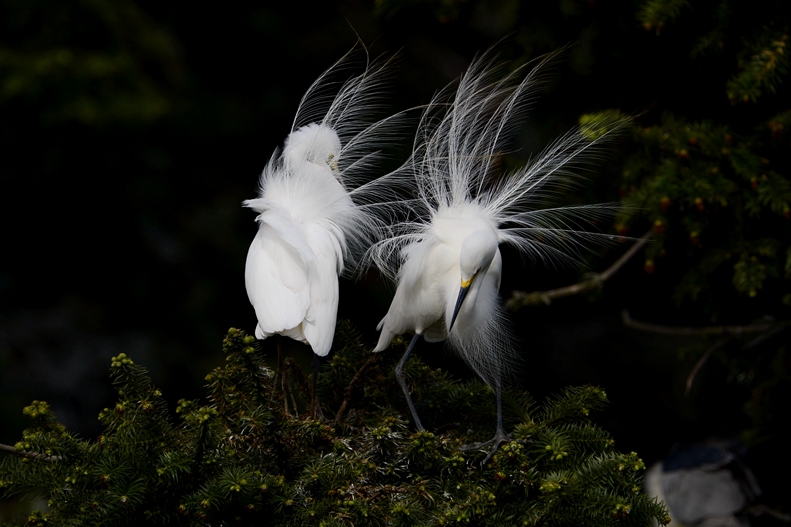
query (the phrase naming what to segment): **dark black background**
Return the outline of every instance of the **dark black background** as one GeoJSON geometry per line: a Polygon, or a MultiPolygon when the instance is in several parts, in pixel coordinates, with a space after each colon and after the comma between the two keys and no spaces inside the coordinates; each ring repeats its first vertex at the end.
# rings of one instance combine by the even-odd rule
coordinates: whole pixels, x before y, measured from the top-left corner
{"type": "MultiPolygon", "coordinates": [[[[502,58],[520,62],[569,44],[518,136],[511,162],[518,163],[573,126],[582,113],[615,107],[653,123],[663,111],[717,120],[729,106],[723,90],[723,57],[692,63],[688,50],[698,17],[694,10],[660,35],[639,26],[634,2],[488,0],[481,2],[397,3],[398,9],[362,1],[235,3],[207,7],[181,2],[125,2],[141,19],[112,26],[86,3],[0,1],[0,70],[6,83],[18,70],[31,70],[35,53],[54,48],[101,53],[128,53],[138,64],[134,72],[167,102],[167,111],[153,119],[133,112],[128,117],[87,120],[60,115],[60,109],[83,96],[122,106],[118,85],[83,83],[78,76],[45,75],[23,94],[0,93],[0,220],[3,251],[0,260],[0,442],[13,445],[25,424],[20,409],[34,399],[46,399],[66,426],[88,437],[98,434],[97,412],[115,399],[107,374],[110,357],[122,352],[149,368],[172,406],[180,397],[199,398],[204,375],[223,360],[219,345],[229,326],[253,331],[256,319],[245,294],[243,272],[247,248],[256,230],[253,212],[241,209],[241,201],[256,195],[258,174],[288,132],[301,97],[312,81],[360,39],[374,54],[399,52],[393,73],[391,112],[428,102],[434,92],[459,76],[473,57],[503,37],[502,58]],[[167,35],[163,46],[141,44],[137,33],[167,35]],[[20,66],[8,61],[9,53],[29,59],[20,66]]],[[[703,371],[691,396],[683,397],[684,382],[704,342],[678,337],[660,337],[623,328],[620,318],[622,308],[645,320],[686,325],[706,321],[693,311],[677,312],[662,276],[646,276],[640,256],[609,281],[600,295],[560,300],[552,306],[522,309],[512,317],[524,358],[521,385],[539,399],[572,384],[597,384],[606,390],[612,403],[597,419],[613,433],[620,451],[636,450],[648,463],[662,456],[678,440],[737,433],[748,421],[741,408],[745,395],[718,365],[703,371]]],[[[392,289],[373,272],[359,282],[342,281],[339,318],[349,318],[373,345],[376,324],[386,311],[392,289]]],[[[502,296],[514,290],[546,290],[578,281],[578,270],[547,268],[539,262],[524,262],[506,247],[502,296]]],[[[574,200],[589,202],[618,200],[618,143],[574,200]]],[[[601,272],[628,247],[620,244],[590,256],[588,267],[601,272]]],[[[441,345],[422,347],[417,354],[435,366],[450,361],[441,345]]],[[[310,357],[308,349],[294,344],[290,351],[310,357]]],[[[471,374],[451,361],[453,371],[463,377],[471,374]]]]}

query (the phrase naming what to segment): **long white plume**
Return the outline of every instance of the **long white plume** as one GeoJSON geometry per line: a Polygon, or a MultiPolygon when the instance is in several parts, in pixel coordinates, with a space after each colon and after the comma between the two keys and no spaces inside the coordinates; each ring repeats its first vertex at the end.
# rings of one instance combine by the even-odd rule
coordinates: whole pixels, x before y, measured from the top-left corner
{"type": "MultiPolygon", "coordinates": [[[[380,57],[372,60],[365,46],[358,44],[322,74],[310,87],[302,98],[291,129],[292,134],[312,125],[320,125],[332,129],[340,140],[341,150],[334,160],[337,165],[337,176],[356,206],[352,209],[342,206],[344,213],[331,215],[344,235],[344,269],[346,275],[355,275],[363,270],[363,256],[372,243],[384,237],[403,203],[403,197],[412,184],[402,170],[383,175],[383,161],[403,137],[406,126],[405,111],[377,120],[374,116],[383,114],[386,106],[389,72],[393,59],[380,57]],[[348,73],[363,63],[363,72],[349,78],[348,73]]],[[[281,153],[276,151],[261,176],[260,188],[265,188],[269,180],[281,176],[286,161],[281,153]]],[[[337,203],[325,203],[326,210],[336,207],[337,203]]],[[[255,199],[245,203],[255,209],[255,199]]]]}
{"type": "Polygon", "coordinates": [[[412,216],[409,221],[399,224],[388,237],[375,245],[366,256],[387,275],[395,280],[402,258],[401,249],[407,244],[422,239],[431,220],[440,208],[471,202],[479,206],[499,231],[500,243],[510,244],[531,259],[553,264],[579,262],[584,247],[609,242],[613,236],[591,231],[594,222],[613,215],[617,208],[615,204],[602,204],[545,208],[547,200],[560,194],[579,181],[581,172],[602,154],[604,146],[631,121],[623,116],[604,117],[590,129],[577,126],[554,141],[522,167],[502,174],[498,162],[514,145],[509,144],[526,115],[545,79],[547,66],[563,53],[563,48],[508,72],[504,63],[498,63],[496,52],[491,49],[474,60],[453,90],[453,84],[440,92],[424,110],[413,147],[412,157],[400,170],[413,178],[418,197],[411,205],[412,216]]]}

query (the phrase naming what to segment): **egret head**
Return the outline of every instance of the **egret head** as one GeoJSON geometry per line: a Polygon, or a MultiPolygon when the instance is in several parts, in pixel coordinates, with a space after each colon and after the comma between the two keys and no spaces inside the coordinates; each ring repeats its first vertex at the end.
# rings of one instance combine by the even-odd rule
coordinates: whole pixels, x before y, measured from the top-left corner
{"type": "Polygon", "coordinates": [[[330,127],[323,125],[312,123],[298,129],[290,134],[286,140],[284,148],[284,157],[290,165],[297,167],[306,161],[319,165],[328,166],[335,174],[338,169],[337,160],[342,147],[338,134],[330,127]]]}
{"type": "Polygon", "coordinates": [[[461,276],[460,289],[451,321],[448,327],[449,332],[452,328],[460,309],[472,285],[485,275],[497,251],[498,241],[495,233],[491,230],[477,230],[466,237],[462,244],[460,256],[460,272],[461,276]]]}

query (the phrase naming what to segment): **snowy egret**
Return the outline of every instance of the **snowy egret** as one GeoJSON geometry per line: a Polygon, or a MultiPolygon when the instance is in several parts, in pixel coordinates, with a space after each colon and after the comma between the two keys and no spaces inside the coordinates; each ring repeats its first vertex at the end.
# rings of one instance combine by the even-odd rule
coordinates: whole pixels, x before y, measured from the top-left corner
{"type": "Polygon", "coordinates": [[[717,525],[738,527],[750,524],[745,512],[762,494],[755,476],[743,460],[742,448],[736,440],[709,439],[702,443],[689,445],[675,445],[665,462],[658,462],[650,468],[645,477],[646,492],[665,502],[674,524],[679,522],[685,525],[717,525]]]}
{"type": "Polygon", "coordinates": [[[387,227],[392,190],[398,187],[396,173],[376,178],[375,168],[382,151],[398,131],[398,115],[371,123],[370,114],[378,110],[383,100],[383,84],[388,63],[382,60],[367,64],[364,72],[344,82],[334,80],[361,50],[354,48],[314,81],[303,97],[282,152],[275,151],[260,177],[260,196],[243,202],[257,213],[258,231],[248,251],[245,272],[246,289],[257,318],[256,337],[260,339],[279,334],[310,345],[314,353],[314,387],[320,357],[326,356],[331,348],[336,322],[340,273],[357,268],[363,254],[387,227]]]}
{"type": "Polygon", "coordinates": [[[624,123],[617,118],[600,124],[595,133],[574,129],[558,139],[525,166],[499,178],[494,175],[504,143],[512,134],[540,84],[541,68],[557,54],[546,55],[520,82],[525,66],[503,75],[504,65],[497,65],[492,50],[475,59],[461,78],[452,101],[446,103],[450,88],[436,96],[423,113],[411,159],[403,168],[414,177],[418,197],[412,205],[415,219],[396,226],[393,233],[373,246],[369,256],[383,272],[397,282],[396,292],[386,315],[379,324],[380,336],[375,351],[386,350],[394,336],[409,332],[415,334],[396,369],[396,377],[403,390],[417,429],[423,430],[404,377],[404,366],[421,335],[428,341],[445,341],[494,390],[497,400],[497,430],[493,439],[477,446],[494,443],[485,463],[507,437],[503,430],[500,389],[503,375],[513,369],[516,356],[498,297],[502,266],[499,244],[510,244],[533,260],[575,260],[586,241],[606,242],[608,235],[586,232],[582,223],[615,212],[612,204],[535,209],[541,200],[574,180],[574,169],[591,160],[591,154],[624,123]]]}

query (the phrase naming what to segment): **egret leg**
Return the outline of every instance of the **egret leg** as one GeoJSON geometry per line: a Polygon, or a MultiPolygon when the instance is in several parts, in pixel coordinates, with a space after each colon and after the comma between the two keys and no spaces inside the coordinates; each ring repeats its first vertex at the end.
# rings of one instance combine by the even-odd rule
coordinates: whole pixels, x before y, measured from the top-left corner
{"type": "Polygon", "coordinates": [[[294,388],[293,381],[288,376],[289,371],[296,375],[293,371],[296,366],[292,357],[285,360],[286,367],[284,379],[285,379],[284,389],[285,391],[284,393],[289,399],[290,397],[295,417],[299,415],[299,407],[296,401],[293,388],[294,388]]]}
{"type": "Polygon", "coordinates": [[[425,430],[419,418],[415,408],[408,388],[406,382],[404,372],[404,368],[408,358],[420,337],[420,334],[415,334],[410,343],[405,353],[395,369],[395,376],[405,395],[407,403],[418,431],[422,431],[425,430]]]}
{"type": "Polygon", "coordinates": [[[482,461],[482,465],[487,463],[495,453],[499,447],[501,443],[510,441],[510,436],[504,433],[502,412],[501,389],[499,377],[496,387],[497,421],[497,427],[495,435],[491,441],[493,444],[492,448],[486,458],[482,461]]]}
{"type": "Polygon", "coordinates": [[[499,447],[503,442],[507,442],[511,440],[510,436],[504,432],[502,412],[501,387],[499,375],[497,381],[495,388],[497,411],[497,427],[495,435],[492,439],[484,442],[467,445],[460,448],[463,451],[475,450],[493,444],[491,449],[486,457],[480,464],[484,466],[493,456],[499,447]]]}
{"type": "Polygon", "coordinates": [[[311,414],[312,418],[316,419],[325,420],[319,403],[316,392],[318,372],[320,367],[321,359],[319,355],[314,354],[312,366],[311,400],[311,414]]]}
{"type": "Polygon", "coordinates": [[[275,387],[280,382],[281,393],[283,394],[284,412],[286,416],[291,417],[288,408],[288,399],[286,381],[286,372],[282,357],[282,352],[281,345],[282,337],[277,334],[277,350],[278,360],[277,371],[275,379],[275,387]]]}

